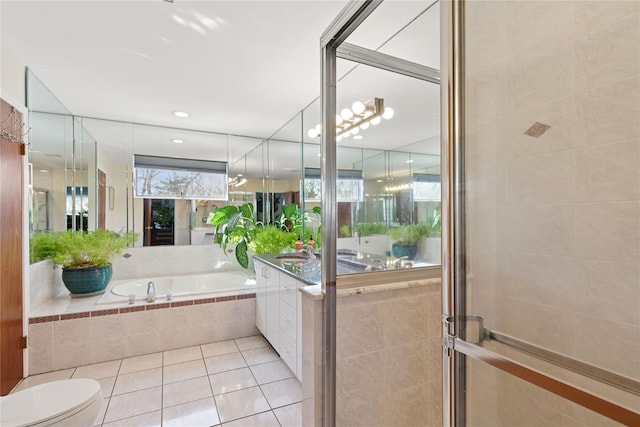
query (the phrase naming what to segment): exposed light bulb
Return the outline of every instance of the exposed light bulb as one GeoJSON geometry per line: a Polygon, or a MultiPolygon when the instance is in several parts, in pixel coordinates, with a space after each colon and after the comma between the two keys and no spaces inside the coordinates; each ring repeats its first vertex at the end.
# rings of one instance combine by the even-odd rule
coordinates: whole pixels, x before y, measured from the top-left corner
{"type": "Polygon", "coordinates": [[[308,136],[311,138],[315,138],[319,135],[318,134],[314,128],[308,130],[308,136]]]}
{"type": "Polygon", "coordinates": [[[394,115],[394,110],[390,107],[385,107],[384,111],[382,115],[383,118],[389,120],[387,119],[391,119],[394,115]]]}
{"type": "Polygon", "coordinates": [[[352,109],[354,114],[358,115],[364,112],[365,108],[365,104],[359,101],[357,101],[352,104],[352,109]]]}
{"type": "Polygon", "coordinates": [[[339,125],[343,123],[343,119],[340,115],[336,115],[336,125],[339,125]]]}
{"type": "Polygon", "coordinates": [[[358,128],[360,127],[356,127],[354,128],[349,132],[352,132],[350,133],[354,135],[358,134],[360,129],[358,128]]]}
{"type": "Polygon", "coordinates": [[[374,118],[370,121],[371,124],[375,126],[376,125],[378,125],[381,121],[381,120],[380,116],[378,116],[374,118]]]}
{"type": "Polygon", "coordinates": [[[353,112],[348,108],[344,108],[341,112],[340,114],[344,120],[350,120],[353,116],[353,112]]]}
{"type": "Polygon", "coordinates": [[[373,113],[372,111],[368,110],[364,112],[363,116],[366,118],[370,117],[373,113]]]}
{"type": "Polygon", "coordinates": [[[343,138],[348,138],[351,134],[351,132],[349,131],[347,131],[345,132],[341,135],[343,138]]]}
{"type": "Polygon", "coordinates": [[[359,126],[361,128],[359,129],[365,130],[369,128],[370,126],[369,122],[366,122],[364,123],[359,126]]]}
{"type": "Polygon", "coordinates": [[[322,126],[321,124],[317,124],[315,127],[315,130],[318,135],[320,135],[322,130],[322,126]]]}

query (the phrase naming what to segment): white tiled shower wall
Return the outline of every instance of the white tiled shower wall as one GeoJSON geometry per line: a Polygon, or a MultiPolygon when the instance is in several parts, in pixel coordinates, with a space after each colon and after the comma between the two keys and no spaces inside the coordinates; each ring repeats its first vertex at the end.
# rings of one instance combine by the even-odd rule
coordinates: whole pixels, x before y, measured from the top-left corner
{"type": "MultiPolygon", "coordinates": [[[[640,379],[640,180],[640,1],[469,1],[466,14],[467,132],[466,148],[468,252],[471,313],[484,315],[488,327],[635,379],[640,379]],[[537,140],[522,133],[537,121],[552,127],[537,140]]],[[[570,421],[589,425],[588,413],[563,405],[546,405],[526,397],[527,391],[496,371],[471,367],[479,375],[471,385],[471,417],[480,424],[499,421],[506,425],[525,420],[528,426],[570,421]],[[495,399],[474,398],[494,394],[495,399]],[[489,386],[500,382],[498,390],[489,386]]]]}

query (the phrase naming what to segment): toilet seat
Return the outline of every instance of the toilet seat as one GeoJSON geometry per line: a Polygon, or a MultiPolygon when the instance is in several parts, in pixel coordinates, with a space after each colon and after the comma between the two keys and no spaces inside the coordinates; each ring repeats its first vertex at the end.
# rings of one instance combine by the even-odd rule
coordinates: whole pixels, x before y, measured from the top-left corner
{"type": "Polygon", "coordinates": [[[33,426],[44,426],[59,422],[83,410],[101,399],[101,387],[97,381],[90,379],[69,379],[38,385],[0,398],[0,425],[4,427],[33,426]]]}

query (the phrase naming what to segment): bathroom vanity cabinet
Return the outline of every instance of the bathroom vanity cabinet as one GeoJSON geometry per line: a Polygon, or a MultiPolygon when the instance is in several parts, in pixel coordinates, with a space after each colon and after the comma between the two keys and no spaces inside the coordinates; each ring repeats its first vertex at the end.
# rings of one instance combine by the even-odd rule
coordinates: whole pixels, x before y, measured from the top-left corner
{"type": "Polygon", "coordinates": [[[301,294],[298,288],[305,287],[304,283],[259,260],[254,260],[256,276],[256,326],[273,347],[280,355],[283,360],[300,381],[302,374],[301,323],[301,294]]]}

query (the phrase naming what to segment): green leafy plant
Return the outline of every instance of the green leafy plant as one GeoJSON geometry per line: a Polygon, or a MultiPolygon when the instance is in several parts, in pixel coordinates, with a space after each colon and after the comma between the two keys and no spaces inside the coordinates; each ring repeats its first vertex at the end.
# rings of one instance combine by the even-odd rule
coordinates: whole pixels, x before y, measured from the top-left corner
{"type": "Polygon", "coordinates": [[[236,259],[243,268],[248,268],[249,264],[248,245],[254,240],[263,224],[255,219],[253,204],[247,203],[240,206],[236,206],[230,205],[218,208],[210,213],[206,222],[215,226],[215,242],[220,245],[225,252],[229,243],[236,243],[235,253],[236,259]]]}
{"type": "Polygon", "coordinates": [[[385,234],[388,228],[387,224],[379,222],[372,222],[368,223],[360,223],[355,226],[359,236],[363,237],[364,236],[368,236],[376,234],[385,234]]]}
{"type": "Polygon", "coordinates": [[[394,244],[406,246],[411,245],[417,244],[422,238],[427,237],[425,228],[421,225],[417,224],[408,224],[388,229],[387,233],[392,239],[394,244]]]}
{"type": "Polygon", "coordinates": [[[118,233],[107,230],[97,230],[92,232],[75,232],[70,231],[62,232],[37,233],[33,235],[30,242],[31,254],[31,261],[35,262],[46,259],[50,259],[56,264],[66,269],[78,269],[92,267],[104,267],[110,265],[111,260],[137,239],[137,233],[118,233]]]}
{"type": "Polygon", "coordinates": [[[351,230],[349,226],[347,225],[344,225],[340,226],[340,233],[342,237],[351,237],[351,230]]]}
{"type": "Polygon", "coordinates": [[[298,235],[294,232],[287,231],[275,225],[266,225],[261,227],[252,242],[248,246],[249,250],[256,254],[267,254],[280,253],[285,249],[294,247],[298,235]]]}

